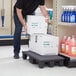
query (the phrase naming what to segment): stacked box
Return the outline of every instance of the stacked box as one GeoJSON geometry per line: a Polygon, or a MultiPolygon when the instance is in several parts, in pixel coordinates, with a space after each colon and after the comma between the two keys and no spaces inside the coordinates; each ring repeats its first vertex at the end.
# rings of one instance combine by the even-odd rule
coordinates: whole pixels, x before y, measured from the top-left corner
{"type": "Polygon", "coordinates": [[[28,15],[27,18],[27,33],[31,35],[37,33],[47,34],[47,23],[45,21],[45,17],[44,16],[40,16],[28,15]]]}
{"type": "Polygon", "coordinates": [[[30,36],[29,45],[29,50],[30,50],[37,53],[41,55],[58,55],[58,50],[59,42],[59,38],[48,34],[34,34],[30,36]]]}

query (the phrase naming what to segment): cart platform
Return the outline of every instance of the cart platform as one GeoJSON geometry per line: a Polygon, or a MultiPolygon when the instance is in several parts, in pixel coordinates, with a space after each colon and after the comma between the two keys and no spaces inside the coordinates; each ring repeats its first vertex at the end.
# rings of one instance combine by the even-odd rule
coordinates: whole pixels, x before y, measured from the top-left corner
{"type": "Polygon", "coordinates": [[[29,61],[33,64],[38,64],[39,68],[43,68],[45,65],[49,65],[47,66],[52,67],[56,65],[59,66],[64,66],[64,58],[60,56],[56,55],[40,55],[34,52],[30,51],[23,51],[22,54],[22,56],[24,60],[27,59],[27,55],[29,57],[29,61]]]}

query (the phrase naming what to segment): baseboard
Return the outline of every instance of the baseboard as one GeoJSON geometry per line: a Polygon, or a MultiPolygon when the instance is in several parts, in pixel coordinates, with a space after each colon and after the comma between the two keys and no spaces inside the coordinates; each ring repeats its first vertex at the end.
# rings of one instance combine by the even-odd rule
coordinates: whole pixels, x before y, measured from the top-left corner
{"type": "MultiPolygon", "coordinates": [[[[13,45],[13,40],[0,40],[0,46],[6,46],[13,45]]],[[[21,41],[21,45],[27,45],[29,40],[30,39],[22,39],[21,41]]]]}

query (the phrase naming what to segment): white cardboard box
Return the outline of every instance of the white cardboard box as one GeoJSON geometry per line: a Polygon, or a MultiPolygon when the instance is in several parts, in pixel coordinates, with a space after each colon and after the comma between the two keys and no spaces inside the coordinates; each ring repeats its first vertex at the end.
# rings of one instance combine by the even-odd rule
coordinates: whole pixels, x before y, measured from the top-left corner
{"type": "Polygon", "coordinates": [[[59,38],[51,35],[45,34],[47,35],[43,34],[34,34],[30,37],[29,44],[29,50],[30,50],[37,53],[41,55],[58,55],[58,50],[59,42],[59,38]]]}
{"type": "Polygon", "coordinates": [[[31,35],[35,33],[40,33],[47,34],[47,23],[45,21],[45,17],[44,16],[40,16],[28,15],[27,18],[27,33],[31,35]]]}

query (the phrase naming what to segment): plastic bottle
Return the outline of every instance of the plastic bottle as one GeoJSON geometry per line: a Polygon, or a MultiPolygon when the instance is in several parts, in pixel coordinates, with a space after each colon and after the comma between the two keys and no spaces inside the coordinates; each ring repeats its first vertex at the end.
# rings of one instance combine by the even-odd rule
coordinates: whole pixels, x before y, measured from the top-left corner
{"type": "Polygon", "coordinates": [[[72,38],[70,42],[69,49],[69,53],[68,54],[69,56],[73,56],[76,57],[76,42],[75,38],[72,38]]]}
{"type": "Polygon", "coordinates": [[[71,37],[68,37],[65,43],[65,54],[68,54],[69,50],[69,48],[71,37]]]}
{"type": "Polygon", "coordinates": [[[76,19],[76,6],[73,6],[73,12],[75,16],[75,21],[72,23],[75,23],[76,19]]]}
{"type": "Polygon", "coordinates": [[[65,51],[65,43],[67,39],[67,37],[65,35],[63,39],[61,39],[61,45],[60,49],[61,47],[61,52],[64,53],[65,51]]]}
{"type": "Polygon", "coordinates": [[[71,10],[68,6],[68,12],[67,19],[68,17],[67,22],[70,23],[70,16],[71,10]]]}
{"type": "Polygon", "coordinates": [[[65,22],[68,22],[68,17],[69,11],[67,6],[66,9],[65,18],[65,22]]]}
{"type": "Polygon", "coordinates": [[[61,22],[64,22],[64,10],[61,16],[61,22]]]}
{"type": "Polygon", "coordinates": [[[74,7],[72,7],[71,10],[70,17],[70,21],[71,23],[75,23],[75,14],[74,7]]]}
{"type": "Polygon", "coordinates": [[[64,7],[63,12],[61,16],[61,22],[65,22],[65,20],[66,8],[65,9],[64,7]]]}
{"type": "Polygon", "coordinates": [[[52,20],[53,14],[53,9],[50,9],[50,20],[52,20]]]}
{"type": "Polygon", "coordinates": [[[47,9],[48,13],[50,17],[50,20],[52,20],[53,14],[53,9],[47,9]]]}
{"type": "Polygon", "coordinates": [[[76,6],[74,7],[75,9],[75,24],[76,22],[76,6]]]}

